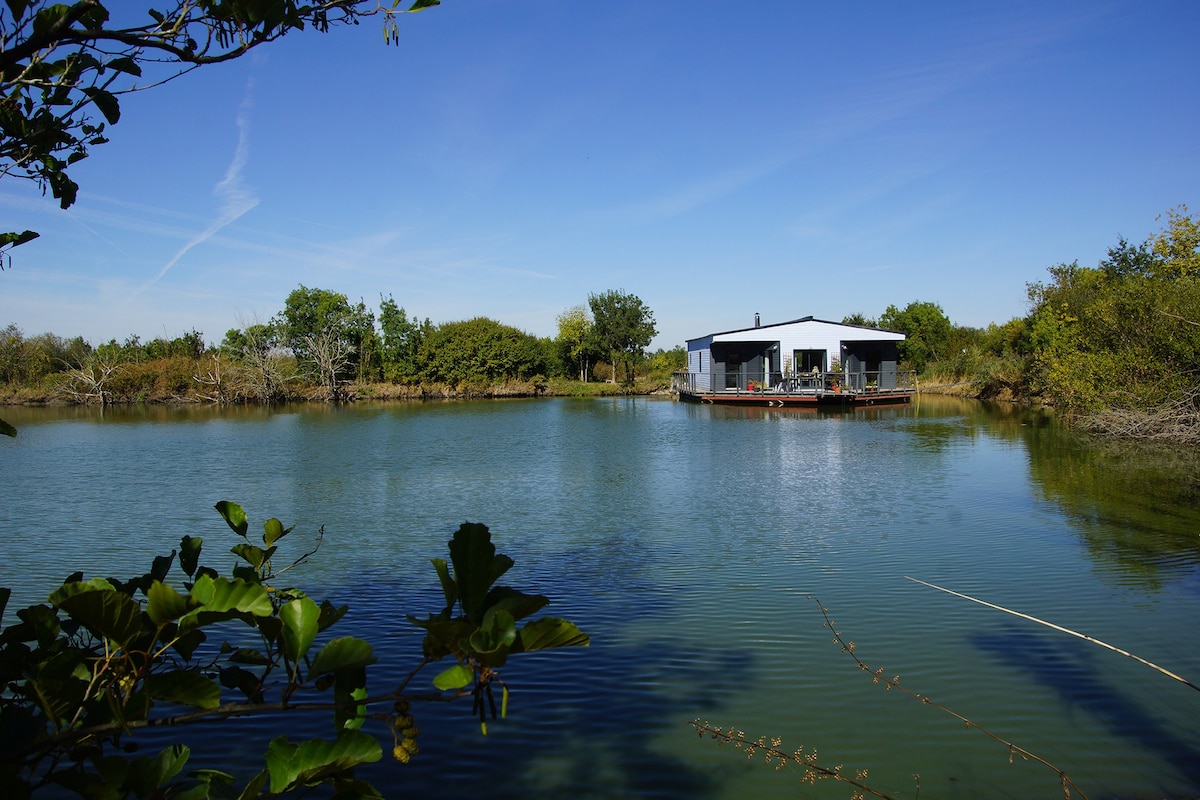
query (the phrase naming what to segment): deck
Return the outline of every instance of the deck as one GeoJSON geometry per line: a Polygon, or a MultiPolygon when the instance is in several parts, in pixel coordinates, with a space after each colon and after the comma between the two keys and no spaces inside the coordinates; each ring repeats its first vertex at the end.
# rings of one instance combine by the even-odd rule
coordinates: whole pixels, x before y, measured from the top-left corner
{"type": "Polygon", "coordinates": [[[743,376],[730,374],[720,377],[723,388],[712,389],[713,375],[682,372],[673,373],[672,389],[683,401],[732,405],[781,407],[850,407],[908,403],[916,390],[914,372],[892,371],[886,374],[874,373],[807,373],[797,376],[743,376]]]}

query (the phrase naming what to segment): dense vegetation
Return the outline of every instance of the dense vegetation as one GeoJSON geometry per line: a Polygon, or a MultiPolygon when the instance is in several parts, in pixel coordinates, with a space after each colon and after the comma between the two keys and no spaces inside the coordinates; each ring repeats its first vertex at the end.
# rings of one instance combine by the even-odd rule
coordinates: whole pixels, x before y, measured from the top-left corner
{"type": "Polygon", "coordinates": [[[936,303],[914,301],[902,309],[890,305],[877,321],[858,314],[845,318],[850,323],[878,325],[908,334],[900,353],[907,366],[921,371],[925,384],[962,384],[980,397],[1006,397],[1043,402],[1087,426],[1113,433],[1200,441],[1200,216],[1192,217],[1183,206],[1168,212],[1162,229],[1136,246],[1121,237],[1096,267],[1081,267],[1077,262],[1049,267],[1049,280],[1027,285],[1030,308],[1027,316],[982,329],[953,325],[936,303]]]}
{"type": "MultiPolygon", "coordinates": [[[[301,286],[289,294],[276,316],[229,330],[219,344],[207,343],[199,330],[143,343],[136,337],[94,346],[79,337],[68,339],[48,332],[28,338],[12,324],[0,331],[0,380],[9,401],[129,402],[179,400],[231,403],[321,398],[570,394],[595,390],[648,391],[666,386],[671,372],[686,366],[683,347],[649,354],[646,349],[657,330],[652,311],[635,295],[611,289],[559,314],[556,337],[537,337],[486,317],[437,324],[411,316],[390,296],[381,296],[377,311],[334,291],[301,286]]],[[[1136,245],[1121,238],[1095,268],[1072,263],[1050,266],[1047,280],[1028,285],[1028,314],[983,329],[955,325],[936,302],[920,301],[890,306],[876,318],[854,313],[843,321],[905,332],[900,354],[904,367],[917,370],[924,386],[952,386],[974,396],[1046,403],[1088,426],[1115,433],[1189,440],[1197,438],[1200,380],[1200,221],[1183,207],[1167,212],[1162,230],[1136,245]]]]}
{"type": "Polygon", "coordinates": [[[300,286],[286,297],[283,309],[271,319],[228,330],[220,344],[206,343],[203,332],[192,330],[174,339],[157,338],[145,343],[135,336],[94,346],[79,337],[68,339],[49,333],[27,338],[14,324],[0,331],[0,380],[10,401],[48,401],[56,399],[98,404],[180,400],[218,403],[269,402],[306,398],[343,400],[355,396],[424,396],[563,393],[581,391],[577,383],[613,378],[620,366],[622,392],[637,386],[643,392],[666,385],[671,371],[685,365],[683,348],[648,355],[645,349],[655,333],[653,314],[637,296],[613,290],[593,297],[593,313],[578,307],[561,315],[559,336],[543,339],[485,317],[439,324],[413,318],[390,296],[381,297],[378,313],[336,291],[300,286]]]}

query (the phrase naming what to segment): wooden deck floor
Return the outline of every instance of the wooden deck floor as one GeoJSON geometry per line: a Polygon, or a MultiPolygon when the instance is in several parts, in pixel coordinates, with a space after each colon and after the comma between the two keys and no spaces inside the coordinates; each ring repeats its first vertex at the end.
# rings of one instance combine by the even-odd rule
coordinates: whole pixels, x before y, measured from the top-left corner
{"type": "Polygon", "coordinates": [[[913,394],[913,390],[858,391],[852,390],[833,391],[829,390],[817,390],[786,392],[768,389],[760,391],[734,390],[695,393],[683,390],[678,393],[682,401],[715,404],[778,407],[839,407],[847,407],[909,403],[913,394]]]}

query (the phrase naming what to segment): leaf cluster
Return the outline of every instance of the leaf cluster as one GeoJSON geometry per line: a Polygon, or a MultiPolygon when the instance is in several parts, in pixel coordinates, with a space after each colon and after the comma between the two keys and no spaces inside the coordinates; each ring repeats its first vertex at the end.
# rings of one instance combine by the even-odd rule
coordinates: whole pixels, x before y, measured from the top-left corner
{"type": "MultiPolygon", "coordinates": [[[[149,571],[126,581],[73,574],[43,603],[16,611],[16,622],[0,631],[0,784],[8,789],[6,797],[23,798],[47,786],[60,786],[86,797],[235,797],[276,796],[326,782],[345,797],[379,796],[373,787],[354,777],[354,768],[383,757],[379,740],[361,729],[368,719],[383,720],[398,743],[394,755],[406,761],[416,749],[409,700],[446,698],[442,691],[467,685],[444,672],[434,681],[437,692],[403,693],[420,668],[449,654],[469,669],[488,686],[508,654],[587,643],[587,637],[565,620],[544,619],[516,631],[515,622],[547,604],[546,598],[491,586],[513,563],[494,552],[485,526],[465,524],[450,545],[455,576],[436,558],[448,608],[420,624],[427,632],[424,659],[397,688],[369,697],[366,671],[376,661],[372,646],[363,639],[329,633],[348,611],[281,585],[280,576],[310,558],[320,545],[323,528],[314,549],[280,568],[275,565],[281,541],[293,531],[274,517],[263,523],[261,535],[252,537],[246,514],[239,504],[222,500],[215,508],[239,540],[229,551],[239,560],[227,576],[202,562],[203,540],[184,535],[177,550],[155,559],[149,571]],[[139,730],[220,721],[236,716],[280,712],[328,713],[335,737],[292,742],[283,734],[268,743],[263,769],[240,786],[231,774],[213,770],[185,770],[191,750],[177,743],[153,755],[133,757],[139,730]],[[183,574],[179,585],[168,580],[175,567],[183,574]],[[370,709],[381,702],[392,706],[385,714],[370,709]]],[[[0,588],[0,614],[4,613],[11,591],[0,588]]]]}
{"type": "Polygon", "coordinates": [[[1032,310],[1026,321],[1029,336],[1029,380],[1032,390],[1070,414],[1167,405],[1182,397],[1194,395],[1200,373],[1200,233],[1200,219],[1189,218],[1186,207],[1170,212],[1166,229],[1137,246],[1121,238],[1095,269],[1072,263],[1049,268],[1051,279],[1028,286],[1032,310]]]}
{"type": "Polygon", "coordinates": [[[592,335],[599,347],[610,352],[615,372],[618,362],[625,365],[626,381],[632,384],[635,366],[644,358],[645,350],[657,334],[657,328],[652,310],[636,295],[618,290],[610,290],[603,293],[589,295],[589,307],[593,318],[592,335]]]}
{"type": "MultiPolygon", "coordinates": [[[[273,561],[280,540],[292,531],[273,518],[264,523],[261,544],[250,542],[245,514],[238,504],[223,500],[216,509],[242,540],[230,550],[241,560],[228,577],[201,563],[203,540],[184,535],[178,550],[154,560],[150,571],[127,581],[71,575],[44,603],[17,611],[18,622],[0,633],[0,742],[0,780],[24,796],[45,785],[57,784],[92,797],[101,785],[115,796],[151,796],[166,784],[199,798],[231,791],[233,776],[205,770],[180,778],[190,752],[185,745],[172,746],[153,757],[127,759],[110,752],[141,728],[222,719],[260,707],[287,708],[298,699],[334,690],[334,697],[365,696],[366,667],[375,660],[369,643],[353,637],[334,638],[315,648],[315,640],[342,617],[348,609],[317,602],[299,590],[273,587],[273,561]],[[184,574],[181,591],[166,580],[176,564],[184,574]]],[[[364,718],[351,703],[326,702],[334,715],[336,742],[290,746],[284,736],[270,743],[265,770],[244,788],[251,793],[266,785],[273,794],[338,775],[354,765],[379,759],[382,751],[374,738],[358,732],[364,718]]]]}
{"type": "Polygon", "coordinates": [[[442,587],[446,605],[443,610],[424,619],[409,617],[410,621],[427,632],[422,646],[426,658],[434,662],[451,655],[458,663],[438,674],[433,685],[444,691],[461,690],[472,684],[484,732],[486,727],[480,693],[488,690],[510,655],[570,646],[587,646],[590,638],[569,621],[553,617],[544,617],[518,627],[518,623],[545,607],[550,602],[545,596],[529,594],[496,583],[513,565],[512,559],[495,551],[487,526],[475,523],[464,523],[449,542],[450,564],[440,558],[431,559],[442,587]]]}

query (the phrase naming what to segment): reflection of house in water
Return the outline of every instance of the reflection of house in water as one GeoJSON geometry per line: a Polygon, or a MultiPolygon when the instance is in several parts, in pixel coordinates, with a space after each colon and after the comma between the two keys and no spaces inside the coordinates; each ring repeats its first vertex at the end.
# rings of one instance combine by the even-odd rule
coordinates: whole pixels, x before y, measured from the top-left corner
{"type": "Polygon", "coordinates": [[[905,340],[903,333],[806,317],[792,321],[762,326],[756,314],[753,328],[716,333],[688,341],[688,371],[674,374],[673,387],[681,399],[708,402],[768,405],[865,404],[907,402],[916,387],[912,372],[898,370],[897,344],[905,340]]]}

